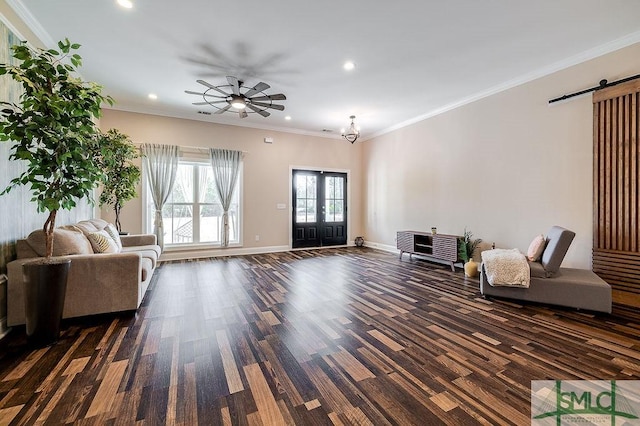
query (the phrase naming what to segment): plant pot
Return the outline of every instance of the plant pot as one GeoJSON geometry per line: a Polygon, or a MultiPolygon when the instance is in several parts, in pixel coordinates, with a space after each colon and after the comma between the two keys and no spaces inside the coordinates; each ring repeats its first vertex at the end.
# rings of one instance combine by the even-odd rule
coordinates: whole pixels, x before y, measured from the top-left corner
{"type": "Polygon", "coordinates": [[[51,258],[23,264],[23,271],[25,286],[25,318],[27,339],[30,345],[41,347],[53,344],[59,339],[60,327],[64,305],[68,273],[70,266],[71,260],[51,258]]]}
{"type": "Polygon", "coordinates": [[[478,265],[473,259],[469,259],[464,265],[464,272],[466,277],[474,278],[478,276],[478,265]]]}

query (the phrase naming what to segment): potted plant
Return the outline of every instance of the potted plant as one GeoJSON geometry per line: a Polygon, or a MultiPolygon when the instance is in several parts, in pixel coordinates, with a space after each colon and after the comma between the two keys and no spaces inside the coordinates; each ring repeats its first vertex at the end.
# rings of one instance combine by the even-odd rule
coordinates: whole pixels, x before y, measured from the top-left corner
{"type": "Polygon", "coordinates": [[[100,164],[104,173],[102,191],[99,200],[100,206],[107,205],[113,206],[115,214],[115,225],[118,231],[122,232],[120,220],[120,212],[123,204],[137,196],[136,187],[140,179],[141,173],[140,168],[131,161],[140,156],[138,150],[133,144],[129,137],[115,129],[111,129],[105,133],[99,136],[100,164]]]}
{"type": "Polygon", "coordinates": [[[464,263],[465,276],[470,277],[476,277],[478,272],[477,263],[473,259],[473,255],[477,247],[483,241],[480,239],[473,239],[473,235],[471,231],[467,230],[465,226],[463,235],[459,242],[458,253],[459,257],[464,263]]]}
{"type": "Polygon", "coordinates": [[[58,338],[70,261],[54,258],[54,232],[57,210],[74,208],[78,199],[91,196],[103,174],[95,159],[98,130],[93,121],[101,115],[101,105],[104,101],[112,105],[112,98],[101,95],[101,86],[83,81],[73,75],[81,64],[81,57],[73,52],[81,46],[66,40],[58,42],[58,50],[34,49],[24,44],[12,46],[12,56],[19,61],[19,65],[0,64],[0,75],[8,75],[22,85],[23,90],[18,103],[1,102],[0,115],[0,140],[12,143],[9,159],[26,162],[24,171],[13,179],[1,195],[20,185],[29,187],[39,212],[49,212],[42,229],[46,237],[46,257],[34,263],[25,264],[24,269],[27,284],[25,290],[26,328],[29,341],[37,345],[51,344],[58,338]]]}

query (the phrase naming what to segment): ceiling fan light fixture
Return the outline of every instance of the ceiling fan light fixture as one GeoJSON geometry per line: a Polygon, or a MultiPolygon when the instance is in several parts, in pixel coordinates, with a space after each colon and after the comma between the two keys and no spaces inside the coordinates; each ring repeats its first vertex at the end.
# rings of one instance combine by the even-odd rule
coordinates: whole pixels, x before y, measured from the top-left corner
{"type": "Polygon", "coordinates": [[[240,110],[246,108],[246,102],[242,97],[238,96],[232,96],[232,100],[230,102],[231,106],[236,109],[240,110]]]}
{"type": "Polygon", "coordinates": [[[348,130],[346,132],[345,129],[341,129],[341,136],[346,140],[353,144],[359,137],[360,135],[360,130],[359,126],[357,127],[356,128],[354,121],[355,117],[354,115],[350,116],[351,122],[348,130]]]}
{"type": "Polygon", "coordinates": [[[200,79],[195,81],[207,88],[202,92],[189,90],[185,90],[185,93],[202,97],[202,101],[197,102],[193,102],[193,105],[209,105],[217,110],[213,114],[222,114],[226,112],[236,113],[241,118],[245,118],[254,113],[264,117],[269,117],[272,113],[266,110],[270,109],[281,111],[285,109],[284,105],[274,103],[274,101],[286,100],[286,96],[282,93],[270,94],[264,92],[271,87],[267,83],[261,82],[252,87],[244,84],[244,82],[233,76],[227,76],[227,80],[228,84],[224,84],[217,86],[200,79]]]}

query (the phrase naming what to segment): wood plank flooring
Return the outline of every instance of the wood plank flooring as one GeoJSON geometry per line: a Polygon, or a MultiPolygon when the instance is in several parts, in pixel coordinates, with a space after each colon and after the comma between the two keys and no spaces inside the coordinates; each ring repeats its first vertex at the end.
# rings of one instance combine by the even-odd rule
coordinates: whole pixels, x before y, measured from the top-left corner
{"type": "Polygon", "coordinates": [[[164,264],[157,271],[141,308],[134,314],[109,315],[65,321],[62,339],[55,345],[41,350],[26,347],[23,329],[17,329],[0,342],[0,424],[217,425],[278,425],[353,424],[394,425],[530,424],[530,381],[546,379],[636,379],[640,376],[640,313],[615,306],[613,316],[545,306],[481,298],[477,280],[466,279],[460,270],[453,274],[447,267],[420,260],[398,260],[395,255],[365,248],[346,248],[258,255],[164,264]]]}

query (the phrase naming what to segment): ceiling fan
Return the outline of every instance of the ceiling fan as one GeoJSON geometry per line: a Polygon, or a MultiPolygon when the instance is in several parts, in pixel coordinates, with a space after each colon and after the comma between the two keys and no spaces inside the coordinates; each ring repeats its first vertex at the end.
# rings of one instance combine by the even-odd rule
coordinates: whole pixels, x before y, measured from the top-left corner
{"type": "Polygon", "coordinates": [[[202,96],[203,102],[194,102],[193,105],[209,105],[217,109],[216,114],[220,114],[231,110],[231,112],[238,112],[240,118],[246,118],[249,113],[256,113],[267,118],[270,114],[266,109],[284,110],[284,106],[279,104],[274,104],[273,101],[286,100],[285,94],[277,94],[269,95],[263,92],[271,87],[267,84],[261,81],[253,87],[244,86],[244,82],[233,76],[226,76],[228,84],[216,86],[203,80],[195,80],[200,84],[208,88],[204,92],[200,92],[185,90],[185,93],[202,96]]]}

